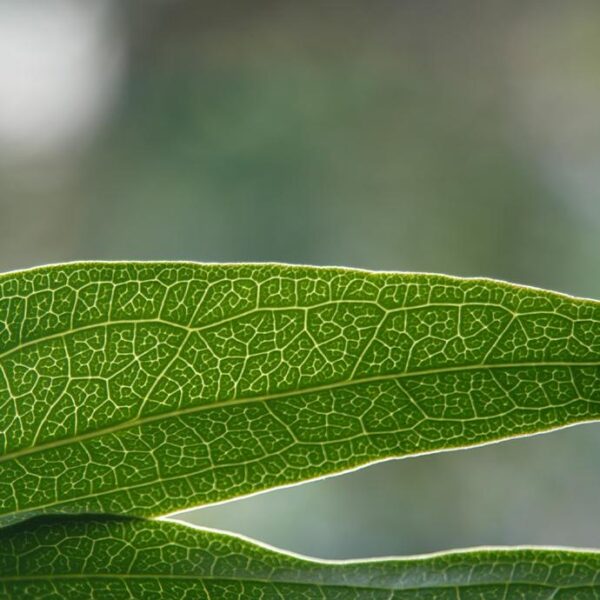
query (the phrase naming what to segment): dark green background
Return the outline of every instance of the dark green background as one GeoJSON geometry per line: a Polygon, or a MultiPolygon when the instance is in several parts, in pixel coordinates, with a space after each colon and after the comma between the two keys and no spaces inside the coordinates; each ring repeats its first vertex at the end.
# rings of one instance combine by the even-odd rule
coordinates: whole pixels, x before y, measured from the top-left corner
{"type": "MultiPolygon", "coordinates": [[[[597,2],[530,1],[260,2],[201,3],[188,1],[88,2],[53,0],[25,9],[15,0],[0,6],[1,32],[18,32],[0,50],[5,52],[0,73],[0,269],[5,270],[74,259],[176,259],[206,261],[278,261],[495,277],[589,297],[600,297],[600,9],[597,2]],[[53,68],[74,74],[79,51],[87,77],[71,78],[53,112],[42,87],[20,104],[10,76],[60,82],[53,68]],[[100,108],[72,134],[43,145],[44,131],[70,115],[68,98],[75,108],[98,101],[100,108]],[[73,44],[36,35],[35,29],[60,32],[60,18],[73,44]],[[5,132],[21,120],[35,133],[19,138],[5,132]],[[22,53],[31,53],[34,68],[22,68],[22,53]],[[15,117],[1,116],[17,97],[15,117]],[[71,28],[68,11],[81,15],[71,28]],[[46,119],[33,120],[37,106],[46,119]]],[[[544,544],[600,547],[598,518],[600,426],[587,425],[547,435],[484,448],[382,464],[355,473],[187,514],[185,520],[241,532],[289,550],[330,558],[413,553],[484,544],[544,544]]]]}

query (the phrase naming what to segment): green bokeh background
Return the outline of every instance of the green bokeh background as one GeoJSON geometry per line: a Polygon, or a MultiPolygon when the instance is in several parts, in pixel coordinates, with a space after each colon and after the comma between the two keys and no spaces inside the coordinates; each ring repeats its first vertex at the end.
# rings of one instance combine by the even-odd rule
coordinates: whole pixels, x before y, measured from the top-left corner
{"type": "MultiPolygon", "coordinates": [[[[88,259],[161,259],[208,261],[277,261],[494,277],[600,299],[600,6],[597,2],[513,1],[251,2],[148,1],[103,3],[106,35],[98,39],[94,51],[109,58],[117,41],[123,49],[121,76],[113,81],[113,101],[85,136],[56,150],[18,155],[11,140],[0,146],[0,269],[9,270],[57,261],[88,259]]],[[[478,449],[384,463],[352,473],[180,515],[186,521],[243,533],[285,549],[325,558],[395,555],[477,545],[542,544],[600,547],[600,523],[598,519],[600,426],[590,425],[478,449]]]]}

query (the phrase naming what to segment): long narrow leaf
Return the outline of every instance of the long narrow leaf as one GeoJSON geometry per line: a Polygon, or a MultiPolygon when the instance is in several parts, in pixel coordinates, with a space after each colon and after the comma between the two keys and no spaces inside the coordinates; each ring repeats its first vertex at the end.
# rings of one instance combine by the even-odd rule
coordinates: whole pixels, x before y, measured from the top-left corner
{"type": "Polygon", "coordinates": [[[236,537],[167,522],[94,516],[60,517],[38,518],[0,530],[0,598],[37,600],[115,600],[137,598],[148,600],[239,600],[246,599],[311,600],[590,600],[600,597],[600,553],[538,549],[484,549],[397,560],[337,563],[312,561],[277,552],[236,537]]]}
{"type": "Polygon", "coordinates": [[[83,263],[42,268],[0,276],[0,522],[6,524],[34,514],[49,512],[106,512],[152,516],[339,472],[377,460],[480,444],[600,418],[600,303],[488,280],[464,280],[442,276],[267,265],[205,265],[174,263],[83,263]]]}

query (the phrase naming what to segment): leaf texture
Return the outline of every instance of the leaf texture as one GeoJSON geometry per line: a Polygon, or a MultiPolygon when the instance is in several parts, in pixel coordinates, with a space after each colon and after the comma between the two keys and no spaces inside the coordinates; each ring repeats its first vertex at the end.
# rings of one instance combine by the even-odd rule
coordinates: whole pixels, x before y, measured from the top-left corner
{"type": "Polygon", "coordinates": [[[272,600],[591,600],[600,599],[600,554],[592,552],[538,549],[484,549],[412,558],[362,562],[319,562],[277,552],[237,537],[168,522],[102,516],[54,517],[37,518],[0,530],[0,598],[11,600],[26,598],[30,600],[151,599],[238,600],[245,599],[272,600]]]}
{"type": "Polygon", "coordinates": [[[46,267],[0,276],[0,522],[7,524],[31,515],[50,512],[104,512],[153,516],[338,472],[381,459],[474,445],[600,418],[600,303],[488,280],[277,265],[204,265],[184,263],[82,263],[46,267]]]}

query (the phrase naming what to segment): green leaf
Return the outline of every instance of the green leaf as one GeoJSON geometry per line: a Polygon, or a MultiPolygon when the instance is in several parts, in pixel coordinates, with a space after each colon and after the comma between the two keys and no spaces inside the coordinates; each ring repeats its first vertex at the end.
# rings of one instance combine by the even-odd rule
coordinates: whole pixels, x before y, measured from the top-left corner
{"type": "Polygon", "coordinates": [[[251,599],[392,600],[590,600],[600,597],[600,553],[539,549],[481,549],[412,558],[362,562],[318,562],[274,551],[237,537],[167,522],[101,516],[69,517],[38,518],[0,530],[0,598],[50,600],[154,598],[158,599],[231,600],[251,599]]]}
{"type": "Polygon", "coordinates": [[[600,418],[600,303],[487,280],[464,280],[442,276],[267,265],[203,265],[179,263],[86,263],[48,267],[0,276],[0,521],[6,524],[34,514],[53,512],[105,512],[153,516],[338,472],[383,459],[480,444],[600,418]]]}

